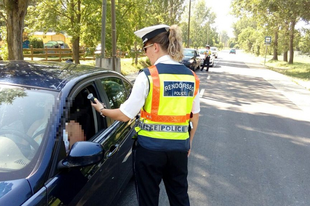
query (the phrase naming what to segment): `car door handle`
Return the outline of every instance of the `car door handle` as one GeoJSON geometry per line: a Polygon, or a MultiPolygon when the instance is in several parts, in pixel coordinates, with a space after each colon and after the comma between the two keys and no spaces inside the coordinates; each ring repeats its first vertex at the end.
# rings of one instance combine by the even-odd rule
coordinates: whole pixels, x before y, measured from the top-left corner
{"type": "Polygon", "coordinates": [[[119,148],[119,144],[115,144],[115,145],[111,147],[108,154],[107,153],[107,158],[109,158],[115,154],[118,150],[119,148]]]}

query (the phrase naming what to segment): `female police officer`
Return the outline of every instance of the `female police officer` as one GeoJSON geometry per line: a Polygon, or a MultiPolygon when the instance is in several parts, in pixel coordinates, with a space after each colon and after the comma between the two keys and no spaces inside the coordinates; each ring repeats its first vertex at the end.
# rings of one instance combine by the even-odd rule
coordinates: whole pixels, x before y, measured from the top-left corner
{"type": "Polygon", "coordinates": [[[144,28],[135,32],[138,37],[142,38],[145,53],[153,66],[144,69],[137,77],[131,94],[127,101],[122,104],[119,109],[105,109],[103,105],[96,99],[92,106],[103,115],[121,121],[127,121],[133,118],[138,114],[140,109],[140,123],[136,130],[138,134],[136,147],[134,153],[134,169],[136,181],[137,197],[140,206],[157,206],[159,198],[159,183],[163,180],[169,200],[171,206],[188,206],[189,204],[187,176],[188,172],[187,164],[192,141],[198,124],[200,107],[198,91],[199,87],[199,81],[196,74],[178,62],[183,58],[181,36],[179,28],[175,25],[170,27],[166,25],[158,25],[144,28]],[[193,126],[189,135],[188,131],[189,120],[193,126]]]}

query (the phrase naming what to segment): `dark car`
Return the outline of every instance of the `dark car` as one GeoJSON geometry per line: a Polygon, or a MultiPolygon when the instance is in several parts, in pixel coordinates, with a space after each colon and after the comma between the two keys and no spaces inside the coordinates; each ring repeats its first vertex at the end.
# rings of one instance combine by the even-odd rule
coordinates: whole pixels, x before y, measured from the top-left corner
{"type": "Polygon", "coordinates": [[[229,54],[236,54],[236,49],[232,48],[232,50],[231,48],[229,54]]]}
{"type": "Polygon", "coordinates": [[[194,71],[197,69],[200,69],[201,63],[201,59],[200,61],[199,55],[196,49],[188,48],[184,48],[183,50],[183,54],[184,56],[181,63],[182,63],[187,67],[194,71]]]}
{"type": "Polygon", "coordinates": [[[136,118],[126,122],[115,121],[107,117],[103,117],[93,109],[87,96],[92,94],[109,108],[118,108],[129,96],[133,85],[124,77],[118,73],[89,66],[51,62],[5,61],[0,61],[0,205],[6,206],[27,205],[113,205],[122,190],[133,175],[132,168],[132,144],[135,133],[134,128],[138,122],[136,118]],[[66,125],[73,120],[82,128],[86,141],[77,141],[70,149],[66,125]]]}

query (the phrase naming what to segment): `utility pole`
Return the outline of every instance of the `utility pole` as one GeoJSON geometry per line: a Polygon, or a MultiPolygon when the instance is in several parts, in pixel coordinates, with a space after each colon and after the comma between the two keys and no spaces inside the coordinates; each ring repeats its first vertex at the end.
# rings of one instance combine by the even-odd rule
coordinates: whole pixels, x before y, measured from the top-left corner
{"type": "Polygon", "coordinates": [[[102,12],[101,25],[102,23],[101,32],[101,50],[100,63],[100,67],[102,67],[102,61],[105,56],[105,36],[106,20],[106,0],[103,0],[102,3],[102,12]]]}
{"type": "Polygon", "coordinates": [[[210,25],[208,21],[207,28],[207,43],[209,46],[209,29],[210,25]]]}
{"type": "Polygon", "coordinates": [[[190,46],[190,23],[191,9],[191,0],[189,0],[189,10],[188,25],[188,35],[187,48],[191,47],[190,46]]]}
{"type": "Polygon", "coordinates": [[[112,20],[112,65],[113,71],[116,71],[116,25],[115,8],[115,0],[111,0],[112,20]]]}

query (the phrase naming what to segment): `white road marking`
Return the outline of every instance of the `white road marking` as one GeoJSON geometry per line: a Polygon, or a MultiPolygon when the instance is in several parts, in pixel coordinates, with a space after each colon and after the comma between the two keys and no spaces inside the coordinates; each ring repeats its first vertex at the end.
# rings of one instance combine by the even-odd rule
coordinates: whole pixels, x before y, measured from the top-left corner
{"type": "Polygon", "coordinates": [[[203,96],[205,89],[201,89],[199,94],[201,98],[203,96]]]}

